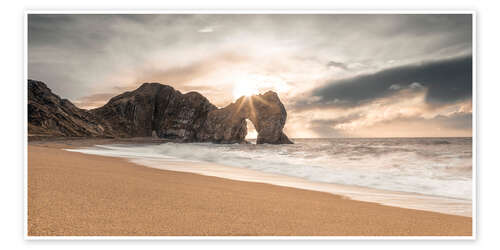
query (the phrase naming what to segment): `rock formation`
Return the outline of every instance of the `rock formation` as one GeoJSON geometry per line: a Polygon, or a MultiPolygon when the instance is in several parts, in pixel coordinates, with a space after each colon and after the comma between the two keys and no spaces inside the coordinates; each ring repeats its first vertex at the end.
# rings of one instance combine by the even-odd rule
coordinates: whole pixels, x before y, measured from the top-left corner
{"type": "Polygon", "coordinates": [[[282,131],[286,121],[287,114],[285,109],[278,96],[275,92],[269,91],[262,95],[255,95],[248,97],[242,96],[235,102],[223,108],[209,112],[207,118],[203,131],[200,135],[199,140],[204,141],[211,141],[225,143],[231,143],[243,141],[247,133],[247,129],[246,119],[250,119],[258,133],[257,144],[267,143],[272,144],[290,144],[292,143],[282,131]]]}
{"type": "Polygon", "coordinates": [[[179,139],[183,141],[196,141],[196,133],[201,130],[206,119],[207,113],[217,108],[198,92],[191,92],[183,94],[169,86],[156,83],[145,83],[135,90],[113,97],[108,103],[101,107],[89,111],[123,137],[147,137],[152,136],[154,131],[157,136],[161,138],[166,138],[179,139]]]}
{"type": "Polygon", "coordinates": [[[52,93],[50,89],[41,81],[28,80],[28,136],[33,137],[62,136],[79,137],[100,136],[98,137],[114,136],[109,128],[107,128],[98,122],[96,117],[85,110],[77,108],[71,102],[52,93]]]}
{"type": "Polygon", "coordinates": [[[271,91],[264,94],[240,98],[235,102],[223,108],[219,109],[197,92],[182,93],[169,86],[156,83],[145,83],[135,90],[121,94],[110,99],[108,103],[101,107],[90,110],[79,109],[67,100],[61,99],[50,91],[43,82],[28,80],[28,127],[29,135],[96,137],[148,137],[152,136],[186,142],[243,143],[247,134],[246,119],[250,120],[254,125],[258,133],[257,143],[285,144],[292,143],[282,131],[286,121],[286,111],[277,94],[271,91]]]}

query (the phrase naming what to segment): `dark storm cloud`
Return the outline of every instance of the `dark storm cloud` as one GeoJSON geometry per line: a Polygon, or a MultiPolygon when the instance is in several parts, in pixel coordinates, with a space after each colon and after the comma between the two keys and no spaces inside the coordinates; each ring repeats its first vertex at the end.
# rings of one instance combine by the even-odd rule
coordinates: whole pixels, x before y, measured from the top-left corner
{"type": "MultiPolygon", "coordinates": [[[[388,25],[388,27],[382,35],[392,36],[404,33],[410,33],[419,36],[435,32],[435,30],[452,30],[459,31],[461,32],[455,33],[459,36],[465,35],[466,38],[471,39],[470,34],[472,34],[472,14],[441,14],[431,15],[415,14],[411,15],[399,14],[391,16],[395,22],[396,18],[400,23],[397,25],[388,25]]],[[[381,15],[379,16],[383,17],[386,15],[381,15]]]]}
{"type": "Polygon", "coordinates": [[[358,105],[370,102],[378,98],[387,97],[402,89],[408,89],[427,88],[426,102],[437,105],[455,102],[471,98],[472,94],[472,56],[456,58],[419,64],[395,67],[380,71],[372,74],[362,75],[351,78],[330,82],[325,85],[314,90],[308,98],[297,103],[297,108],[319,107],[323,105],[328,106],[352,107],[358,105]]]}
{"type": "Polygon", "coordinates": [[[58,47],[59,49],[70,48],[79,48],[86,49],[99,47],[100,44],[113,35],[107,27],[106,23],[110,22],[112,18],[111,16],[103,15],[96,15],[92,18],[88,18],[88,15],[63,15],[59,14],[51,15],[28,14],[28,42],[31,47],[38,46],[45,46],[58,47]],[[91,23],[100,22],[104,25],[98,26],[91,26],[91,23]],[[85,24],[81,20],[86,20],[85,24]]]}

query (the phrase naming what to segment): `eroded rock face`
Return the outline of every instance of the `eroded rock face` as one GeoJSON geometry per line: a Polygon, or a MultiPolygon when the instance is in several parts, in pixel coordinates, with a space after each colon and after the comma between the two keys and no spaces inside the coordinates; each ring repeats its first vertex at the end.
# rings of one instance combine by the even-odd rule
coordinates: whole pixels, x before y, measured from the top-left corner
{"type": "Polygon", "coordinates": [[[275,92],[269,91],[262,95],[255,95],[248,97],[241,97],[235,102],[224,108],[212,111],[208,115],[206,123],[203,131],[200,135],[200,140],[205,141],[212,141],[222,143],[242,142],[247,134],[246,123],[246,119],[250,119],[258,133],[257,142],[259,144],[265,143],[274,144],[290,144],[292,143],[282,131],[286,121],[287,114],[285,109],[278,96],[275,92]]]}
{"type": "Polygon", "coordinates": [[[90,136],[113,137],[155,137],[175,139],[179,141],[188,142],[243,143],[247,134],[246,119],[252,121],[258,133],[257,143],[266,143],[279,144],[292,143],[282,131],[286,121],[286,111],[277,94],[271,91],[264,94],[241,98],[224,108],[218,109],[199,93],[191,92],[184,94],[167,85],[156,83],[145,83],[135,90],[121,94],[110,99],[108,103],[99,108],[88,110],[79,109],[67,100],[61,99],[50,91],[43,82],[28,80],[28,125],[30,134],[41,134],[53,136],[90,136]]]}
{"type": "Polygon", "coordinates": [[[114,136],[111,130],[99,123],[97,118],[85,110],[77,108],[71,102],[56,95],[41,81],[28,80],[28,135],[31,137],[80,137],[109,137],[114,136]]]}
{"type": "Polygon", "coordinates": [[[100,118],[101,122],[107,124],[123,136],[136,137],[148,137],[153,135],[153,131],[159,138],[166,138],[179,139],[183,141],[196,141],[196,133],[200,131],[208,112],[217,108],[198,92],[191,92],[183,94],[169,86],[156,83],[145,83],[136,90],[113,97],[108,103],[101,107],[96,109],[90,110],[91,113],[100,118]]]}

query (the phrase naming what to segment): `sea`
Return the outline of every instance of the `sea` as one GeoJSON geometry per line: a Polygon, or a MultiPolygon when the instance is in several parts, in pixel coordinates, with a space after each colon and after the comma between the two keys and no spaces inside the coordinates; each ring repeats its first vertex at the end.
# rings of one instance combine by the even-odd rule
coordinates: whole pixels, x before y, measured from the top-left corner
{"type": "Polygon", "coordinates": [[[238,180],[260,182],[333,193],[357,200],[376,202],[383,204],[467,216],[472,216],[474,195],[473,170],[473,142],[470,138],[337,138],[293,139],[294,144],[284,145],[255,144],[255,140],[250,140],[251,144],[180,143],[97,145],[93,147],[69,150],[83,153],[127,158],[136,163],[150,167],[168,170],[181,171],[238,180]]]}

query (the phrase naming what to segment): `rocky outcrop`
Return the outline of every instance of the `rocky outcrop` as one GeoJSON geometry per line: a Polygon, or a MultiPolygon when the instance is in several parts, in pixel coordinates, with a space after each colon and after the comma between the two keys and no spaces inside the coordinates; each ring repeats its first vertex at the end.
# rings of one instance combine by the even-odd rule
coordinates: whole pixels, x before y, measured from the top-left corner
{"type": "Polygon", "coordinates": [[[212,111],[208,114],[206,123],[203,130],[200,134],[199,140],[204,141],[211,141],[223,143],[231,143],[243,141],[247,133],[247,129],[246,119],[250,120],[253,124],[258,133],[257,144],[267,143],[272,144],[290,144],[292,143],[282,131],[286,121],[287,114],[285,109],[278,96],[275,92],[269,91],[262,95],[255,95],[248,97],[241,97],[235,102],[224,108],[212,111]]]}
{"type": "Polygon", "coordinates": [[[108,103],[101,107],[89,111],[99,118],[102,123],[106,124],[123,137],[148,137],[154,134],[161,138],[165,138],[178,139],[182,141],[196,141],[196,134],[201,130],[204,123],[209,112],[216,109],[207,99],[197,92],[191,92],[183,94],[169,86],[156,83],[145,83],[136,90],[113,97],[108,103]]]}
{"type": "Polygon", "coordinates": [[[67,100],[63,100],[51,92],[42,82],[28,80],[28,117],[29,135],[42,134],[50,136],[95,136],[118,137],[156,137],[173,139],[178,141],[189,142],[240,143],[245,142],[245,137],[247,133],[246,119],[250,120],[254,125],[258,133],[257,143],[265,143],[278,144],[292,143],[282,131],[286,121],[286,111],[277,94],[270,91],[262,95],[256,95],[249,97],[242,97],[226,107],[219,109],[197,92],[191,92],[184,94],[167,85],[156,83],[145,83],[135,90],[121,94],[110,99],[108,103],[101,107],[90,110],[79,109],[67,100]]]}
{"type": "Polygon", "coordinates": [[[109,128],[107,128],[98,122],[98,119],[85,110],[77,108],[71,102],[52,93],[50,89],[41,81],[28,80],[28,135],[31,137],[56,137],[60,136],[67,137],[87,137],[96,136],[101,137],[114,136],[109,128]]]}

